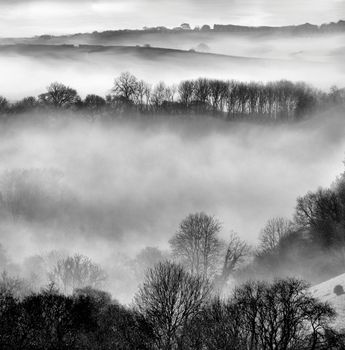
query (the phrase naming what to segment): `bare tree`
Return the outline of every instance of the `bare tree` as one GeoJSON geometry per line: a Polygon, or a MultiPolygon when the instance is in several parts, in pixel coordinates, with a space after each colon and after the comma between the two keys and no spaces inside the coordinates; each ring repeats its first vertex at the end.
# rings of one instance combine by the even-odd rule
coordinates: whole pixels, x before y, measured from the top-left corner
{"type": "Polygon", "coordinates": [[[325,344],[325,332],[335,315],[334,310],[326,303],[321,302],[311,296],[308,290],[308,285],[303,281],[292,278],[290,279],[280,279],[271,284],[263,282],[249,282],[236,289],[231,300],[235,307],[240,313],[242,320],[242,328],[247,345],[244,349],[279,349],[283,350],[306,349],[324,349],[329,348],[325,344]]]}
{"type": "Polygon", "coordinates": [[[87,287],[100,288],[106,280],[107,276],[103,269],[98,265],[94,263],[86,256],[76,254],[73,256],[69,256],[58,261],[49,275],[50,280],[55,283],[56,286],[62,289],[64,293],[71,294],[75,289],[87,287]]]}
{"type": "Polygon", "coordinates": [[[128,102],[134,102],[136,95],[137,97],[138,89],[138,81],[136,77],[130,73],[128,72],[123,72],[119,77],[115,79],[114,84],[112,91],[115,95],[116,96],[122,98],[128,102]]]}
{"type": "Polygon", "coordinates": [[[238,267],[249,254],[250,252],[250,248],[248,244],[244,241],[240,239],[236,233],[232,233],[231,235],[225,251],[224,261],[221,273],[220,275],[216,277],[215,282],[216,287],[221,291],[229,279],[230,276],[235,272],[238,267]]]}
{"type": "Polygon", "coordinates": [[[153,327],[157,342],[157,349],[168,350],[175,349],[183,334],[183,329],[197,317],[208,300],[210,293],[210,285],[206,280],[199,276],[194,276],[185,271],[183,267],[167,261],[168,262],[160,263],[148,271],[144,282],[135,298],[136,304],[141,312],[153,327]]]}
{"type": "MultiPolygon", "coordinates": [[[[239,350],[247,350],[246,345],[246,335],[243,325],[243,317],[240,311],[242,311],[230,300],[224,300],[218,297],[212,299],[210,303],[204,308],[201,318],[195,327],[194,332],[190,332],[190,336],[195,337],[194,343],[197,341],[203,345],[198,347],[198,349],[217,350],[230,350],[234,349],[239,350]]],[[[194,349],[194,347],[190,347],[190,349],[194,349]]]]}
{"type": "Polygon", "coordinates": [[[275,218],[269,219],[260,234],[260,241],[259,250],[262,254],[262,252],[273,252],[275,248],[279,245],[280,241],[290,233],[292,229],[292,223],[290,220],[280,217],[275,218]]]}
{"type": "Polygon", "coordinates": [[[143,110],[145,105],[149,105],[149,103],[151,95],[151,88],[149,84],[142,80],[141,80],[137,82],[136,97],[136,104],[138,104],[141,111],[143,110]]]}
{"type": "Polygon", "coordinates": [[[178,87],[178,91],[180,102],[186,107],[188,107],[192,101],[194,90],[194,82],[192,81],[184,81],[180,83],[178,87]]]}
{"type": "Polygon", "coordinates": [[[320,188],[315,192],[308,192],[305,196],[297,198],[297,202],[295,218],[297,223],[304,228],[315,228],[319,226],[322,221],[331,220],[335,222],[340,222],[342,217],[341,216],[341,207],[339,201],[335,192],[329,189],[324,189],[320,188]]]}
{"type": "Polygon", "coordinates": [[[172,249],[174,257],[178,259],[188,270],[191,274],[200,274],[205,277],[209,277],[214,273],[218,262],[221,249],[221,243],[217,236],[221,229],[221,224],[213,217],[201,212],[202,213],[191,214],[181,222],[180,226],[177,232],[170,241],[170,245],[172,249]]]}
{"type": "Polygon", "coordinates": [[[154,88],[151,95],[151,101],[154,107],[158,108],[162,106],[165,101],[167,101],[170,97],[170,92],[164,82],[159,82],[154,88]]]}
{"type": "Polygon", "coordinates": [[[46,103],[58,108],[67,107],[71,105],[76,103],[80,98],[77,93],[77,91],[69,87],[57,82],[55,82],[47,87],[47,93],[41,94],[39,98],[41,102],[46,103]]]}

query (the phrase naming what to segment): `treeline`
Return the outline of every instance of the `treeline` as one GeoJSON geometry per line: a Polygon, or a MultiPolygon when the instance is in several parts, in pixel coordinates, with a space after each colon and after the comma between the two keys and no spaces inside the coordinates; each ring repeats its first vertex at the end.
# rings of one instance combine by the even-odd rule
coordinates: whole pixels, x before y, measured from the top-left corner
{"type": "Polygon", "coordinates": [[[104,116],[113,117],[131,114],[162,115],[211,115],[227,120],[285,121],[296,121],[310,115],[316,111],[321,111],[336,105],[345,106],[345,89],[332,88],[328,94],[302,83],[294,83],[287,81],[282,81],[263,83],[213,80],[204,78],[182,81],[179,85],[167,86],[164,81],[152,86],[127,72],[116,78],[110,94],[104,97],[92,94],[81,99],[76,90],[60,83],[52,83],[45,92],[36,97],[28,97],[11,104],[5,97],[0,97],[0,115],[9,117],[13,115],[30,112],[40,112],[68,110],[78,111],[94,116],[104,116]]]}
{"type": "Polygon", "coordinates": [[[344,345],[344,336],[331,328],[330,323],[335,315],[334,311],[328,304],[318,301],[309,294],[305,283],[296,279],[278,280],[270,284],[262,282],[249,282],[235,289],[231,296],[224,300],[212,295],[210,284],[200,276],[187,273],[181,265],[168,262],[163,262],[149,270],[143,284],[137,294],[132,307],[123,307],[105,292],[91,288],[76,289],[72,295],[63,295],[51,285],[39,293],[30,294],[21,299],[15,297],[0,282],[0,347],[5,350],[29,349],[46,350],[80,349],[169,350],[181,349],[200,350],[213,350],[304,349],[342,349],[344,345]]]}
{"type": "Polygon", "coordinates": [[[337,22],[325,23],[319,26],[307,23],[300,25],[296,25],[276,27],[261,26],[257,27],[242,26],[232,25],[225,25],[215,24],[213,30],[217,32],[247,33],[256,34],[254,33],[267,34],[305,35],[316,34],[320,34],[342,32],[345,30],[345,20],[340,20],[337,22]]]}
{"type": "MultiPolygon", "coordinates": [[[[90,36],[98,38],[107,38],[116,37],[122,35],[136,35],[136,36],[148,33],[165,33],[180,34],[187,33],[191,34],[201,32],[220,32],[252,34],[288,34],[292,35],[317,34],[343,32],[345,29],[345,20],[340,20],[337,22],[333,22],[316,25],[308,23],[297,25],[291,25],[278,27],[262,26],[246,26],[227,24],[215,24],[212,26],[206,24],[192,28],[187,22],[178,27],[170,28],[163,26],[149,27],[145,27],[142,29],[126,29],[113,31],[111,30],[99,32],[95,31],[90,34],[85,33],[83,34],[74,34],[73,37],[84,36],[90,36]]],[[[59,38],[58,36],[46,35],[42,35],[37,38],[43,40],[49,40],[59,38]]],[[[63,36],[68,38],[72,36],[63,36]]]]}

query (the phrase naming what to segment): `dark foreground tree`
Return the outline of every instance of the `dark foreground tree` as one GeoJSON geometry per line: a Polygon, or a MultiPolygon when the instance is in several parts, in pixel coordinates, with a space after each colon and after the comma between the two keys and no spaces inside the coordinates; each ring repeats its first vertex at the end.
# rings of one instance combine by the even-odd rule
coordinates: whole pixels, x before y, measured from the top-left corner
{"type": "Polygon", "coordinates": [[[0,288],[0,348],[4,350],[8,350],[19,349],[21,344],[20,339],[18,332],[18,321],[20,317],[21,313],[18,305],[18,301],[10,292],[0,288]]]}
{"type": "Polygon", "coordinates": [[[286,280],[278,280],[271,284],[260,282],[256,282],[248,283],[241,287],[236,289],[233,296],[232,301],[239,310],[242,318],[242,326],[247,344],[247,348],[252,349],[279,349],[283,350],[298,349],[318,349],[325,344],[325,333],[328,327],[328,323],[334,318],[335,312],[327,303],[323,303],[312,297],[308,291],[308,286],[305,282],[295,279],[288,279],[286,280]]]}
{"type": "Polygon", "coordinates": [[[152,349],[153,339],[153,332],[143,316],[136,311],[122,306],[110,298],[107,293],[89,288],[79,290],[72,296],[67,296],[60,294],[52,286],[40,293],[30,295],[22,300],[17,299],[8,293],[0,293],[0,349],[9,350],[98,350],[118,349],[123,350],[147,350],[152,349]]]}
{"type": "Polygon", "coordinates": [[[92,350],[100,349],[141,350],[150,349],[152,341],[153,335],[151,328],[142,315],[135,311],[125,307],[114,301],[108,293],[90,288],[77,289],[74,295],[73,318],[75,326],[78,330],[77,349],[92,350]]]}
{"type": "Polygon", "coordinates": [[[74,330],[72,310],[73,308],[73,299],[59,294],[52,290],[48,290],[40,294],[36,294],[26,297],[19,306],[23,313],[19,319],[18,330],[22,330],[21,337],[22,349],[33,349],[42,350],[69,349],[74,347],[76,339],[76,333],[74,330]]]}
{"type": "Polygon", "coordinates": [[[135,298],[136,304],[142,314],[153,328],[156,341],[156,349],[167,350],[175,349],[183,340],[185,327],[194,321],[208,301],[210,294],[210,286],[208,282],[199,276],[193,275],[185,271],[183,267],[170,262],[164,262],[157,265],[148,271],[144,282],[135,298]]]}
{"type": "Polygon", "coordinates": [[[182,349],[233,350],[292,350],[341,349],[333,346],[337,334],[328,325],[335,315],[334,311],[328,304],[318,301],[308,293],[307,285],[302,281],[295,279],[278,280],[271,284],[263,282],[248,282],[237,288],[229,299],[225,300],[215,298],[204,307],[203,312],[199,314],[194,323],[189,326],[182,349]]]}
{"type": "Polygon", "coordinates": [[[198,276],[191,275],[180,266],[168,262],[159,264],[148,273],[146,280],[136,297],[137,308],[124,307],[111,298],[108,293],[90,288],[79,289],[71,296],[62,295],[52,286],[41,292],[17,299],[9,292],[0,291],[0,349],[9,350],[108,350],[112,349],[129,350],[305,350],[337,350],[344,349],[344,335],[335,331],[329,325],[334,316],[334,310],[327,304],[319,301],[311,296],[305,283],[297,279],[278,280],[271,284],[263,282],[249,282],[237,288],[229,299],[210,298],[210,285],[198,276]]]}

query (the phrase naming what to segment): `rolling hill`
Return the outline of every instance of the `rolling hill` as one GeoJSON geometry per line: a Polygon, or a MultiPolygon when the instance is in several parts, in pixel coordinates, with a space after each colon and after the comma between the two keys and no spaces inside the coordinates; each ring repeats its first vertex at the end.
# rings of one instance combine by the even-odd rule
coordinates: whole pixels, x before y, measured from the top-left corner
{"type": "Polygon", "coordinates": [[[58,80],[75,88],[83,95],[90,93],[104,95],[108,92],[112,85],[114,77],[125,71],[129,71],[141,79],[153,84],[163,81],[169,84],[176,84],[185,79],[195,79],[201,77],[250,81],[263,81],[287,79],[294,81],[305,81],[317,87],[328,89],[331,85],[336,84],[341,86],[345,78],[345,72],[341,59],[326,61],[311,61],[302,59],[298,57],[281,59],[272,57],[262,57],[205,53],[187,50],[152,47],[133,46],[91,45],[33,45],[19,44],[15,45],[0,45],[0,72],[2,79],[2,86],[6,88],[6,96],[14,99],[39,93],[51,82],[58,80]]]}

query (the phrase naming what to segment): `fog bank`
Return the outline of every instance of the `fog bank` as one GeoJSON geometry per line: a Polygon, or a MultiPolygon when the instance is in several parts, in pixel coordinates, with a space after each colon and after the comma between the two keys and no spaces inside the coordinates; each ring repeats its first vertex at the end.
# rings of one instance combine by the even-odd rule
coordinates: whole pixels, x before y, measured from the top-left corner
{"type": "Polygon", "coordinates": [[[251,243],[256,242],[260,230],[268,218],[276,216],[292,216],[296,197],[320,186],[328,186],[343,169],[345,142],[344,136],[345,122],[340,116],[325,115],[318,118],[292,125],[258,125],[247,123],[227,123],[220,121],[176,121],[164,122],[116,121],[109,125],[76,121],[62,124],[53,120],[41,127],[10,128],[4,129],[0,148],[2,183],[3,191],[7,173],[25,171],[21,181],[31,186],[37,186],[30,200],[30,207],[33,212],[30,220],[20,217],[14,219],[5,215],[0,226],[1,240],[13,259],[18,260],[25,256],[54,249],[66,249],[70,251],[80,251],[105,264],[113,263],[108,260],[118,253],[132,255],[145,246],[158,246],[165,249],[169,239],[174,233],[180,221],[190,213],[204,211],[219,218],[223,224],[222,236],[226,238],[232,229],[251,243]],[[42,191],[42,196],[34,197],[36,191],[42,191]],[[60,199],[56,204],[53,200],[57,195],[60,199]]]}

